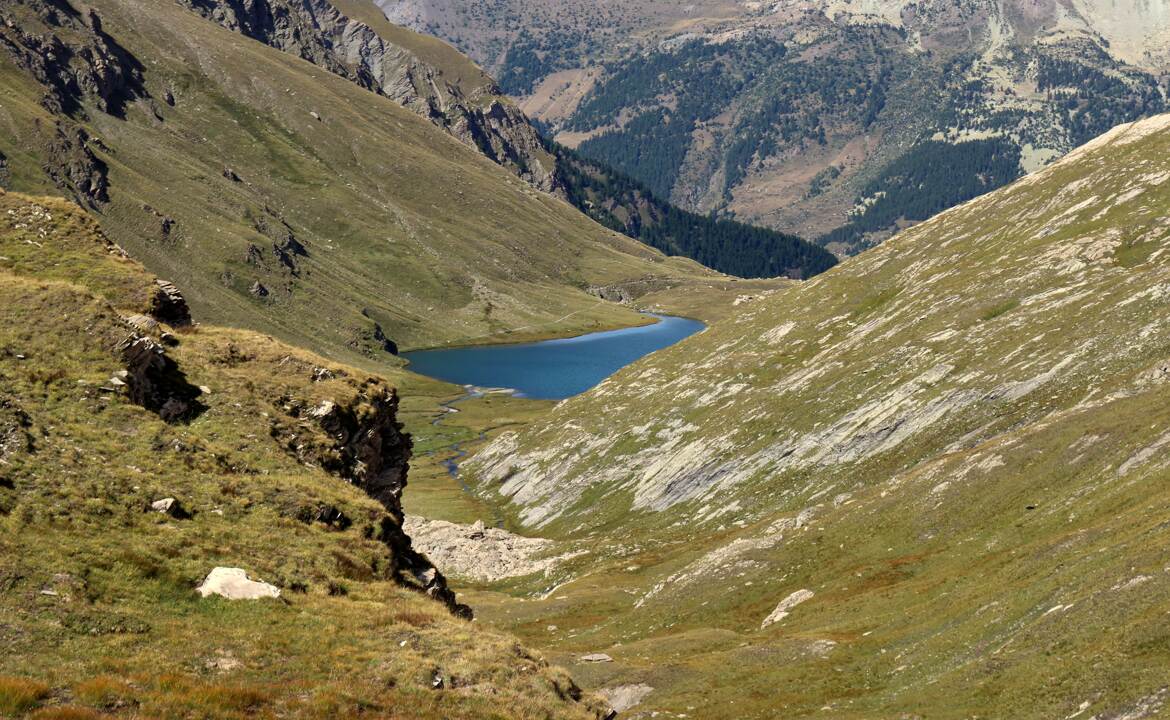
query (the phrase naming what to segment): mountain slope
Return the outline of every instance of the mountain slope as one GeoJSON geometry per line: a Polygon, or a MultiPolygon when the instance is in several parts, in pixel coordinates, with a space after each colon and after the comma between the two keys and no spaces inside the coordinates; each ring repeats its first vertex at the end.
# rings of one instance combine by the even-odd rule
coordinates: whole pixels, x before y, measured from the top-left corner
{"type": "Polygon", "coordinates": [[[1116,124],[1166,109],[1169,17],[1165,2],[1108,4],[1063,0],[1036,3],[1008,0],[907,2],[793,1],[789,2],[597,3],[586,9],[538,0],[505,0],[486,10],[457,3],[384,0],[380,3],[393,20],[446,38],[484,64],[558,140],[647,184],[657,194],[688,210],[728,212],[741,219],[814,239],[843,254],[880,242],[897,229],[1033,171],[1116,124]],[[902,183],[908,165],[913,170],[939,169],[939,176],[909,188],[902,183]],[[921,189],[933,196],[923,204],[921,189]]]}
{"type": "MultiPolygon", "coordinates": [[[[503,434],[469,464],[484,498],[497,500],[516,525],[560,541],[555,552],[589,551],[560,570],[556,592],[520,613],[493,592],[476,599],[531,640],[555,647],[565,663],[587,652],[606,651],[616,662],[577,674],[591,686],[643,683],[655,688],[640,708],[721,717],[806,716],[829,709],[834,717],[1068,717],[1149,717],[1166,703],[1162,671],[1170,655],[1161,619],[1170,608],[1170,575],[1164,567],[1170,470],[1170,263],[1170,233],[1165,211],[1170,185],[1170,115],[1118,128],[1043,171],[934,218],[814,279],[740,306],[736,316],[625,369],[590,392],[557,405],[547,420],[523,431],[503,434]]],[[[532,580],[494,589],[539,593],[548,581],[532,580]]]]}
{"type": "Polygon", "coordinates": [[[588,162],[564,148],[550,147],[509,98],[473,63],[442,41],[390,24],[374,5],[363,0],[316,0],[306,3],[269,0],[243,5],[225,0],[181,0],[184,4],[227,28],[297,56],[389,98],[427,119],[540,189],[556,194],[605,225],[670,253],[689,257],[724,272],[747,277],[772,277],[791,272],[809,277],[833,264],[830,256],[800,239],[731,223],[717,223],[681,212],[641,189],[626,191],[631,182],[596,161],[588,162]],[[692,241],[694,233],[719,238],[718,248],[710,241],[692,241]]]}
{"type": "Polygon", "coordinates": [[[659,199],[645,186],[565,147],[553,143],[551,148],[567,199],[576,207],[602,224],[646,243],[668,254],[691,258],[718,271],[744,278],[765,278],[785,276],[801,279],[816,275],[836,264],[836,258],[826,250],[796,237],[764,228],[684,211],[659,199]]]}
{"type": "Polygon", "coordinates": [[[441,575],[403,533],[401,498],[412,447],[397,421],[397,395],[389,382],[257,334],[203,324],[193,328],[173,297],[160,307],[154,278],[100,234],[95,223],[68,201],[0,192],[0,616],[0,715],[17,718],[46,705],[35,717],[339,717],[365,713],[415,718],[599,717],[601,705],[578,691],[567,676],[501,633],[470,625],[441,575]],[[236,567],[275,586],[279,599],[227,600],[195,593],[214,567],[236,567]]]}
{"type": "Polygon", "coordinates": [[[651,277],[707,280],[717,277],[690,262],[672,259],[595,224],[561,201],[535,190],[397,103],[287,54],[227,31],[176,4],[99,0],[85,14],[57,0],[5,5],[0,71],[5,93],[0,139],[8,188],[41,192],[65,192],[98,213],[107,235],[186,292],[198,315],[210,321],[256,328],[356,362],[385,362],[394,343],[406,347],[449,341],[573,332],[641,321],[631,310],[590,297],[585,288],[651,277]]]}

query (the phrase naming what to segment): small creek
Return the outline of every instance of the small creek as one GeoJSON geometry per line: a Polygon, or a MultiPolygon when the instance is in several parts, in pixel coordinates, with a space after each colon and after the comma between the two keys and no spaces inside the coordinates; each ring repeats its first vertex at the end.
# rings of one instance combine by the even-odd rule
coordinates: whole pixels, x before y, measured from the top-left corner
{"type": "MultiPolygon", "coordinates": [[[[439,462],[448,474],[459,486],[462,491],[470,497],[475,497],[474,490],[459,476],[459,463],[469,452],[463,447],[466,441],[460,441],[452,444],[447,448],[455,454],[439,462]]],[[[431,425],[438,426],[454,411],[458,411],[453,406],[457,403],[484,395],[484,390],[467,385],[465,393],[451,400],[440,404],[446,411],[431,421],[431,425]]],[[[492,506],[492,525],[502,528],[504,524],[503,516],[492,506]]],[[[485,440],[486,433],[481,431],[475,440],[480,441],[485,440]]]]}

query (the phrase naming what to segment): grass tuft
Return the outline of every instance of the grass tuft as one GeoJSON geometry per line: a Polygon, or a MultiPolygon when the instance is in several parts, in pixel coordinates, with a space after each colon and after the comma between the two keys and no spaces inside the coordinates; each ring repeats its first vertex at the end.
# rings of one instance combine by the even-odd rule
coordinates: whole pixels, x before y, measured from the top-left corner
{"type": "Polygon", "coordinates": [[[14,715],[28,712],[50,695],[49,685],[36,681],[18,677],[2,676],[0,680],[0,714],[9,715],[14,715]]]}
{"type": "Polygon", "coordinates": [[[78,684],[74,689],[75,696],[80,700],[88,705],[108,709],[137,704],[135,689],[126,682],[118,678],[110,676],[99,676],[78,684]]]}

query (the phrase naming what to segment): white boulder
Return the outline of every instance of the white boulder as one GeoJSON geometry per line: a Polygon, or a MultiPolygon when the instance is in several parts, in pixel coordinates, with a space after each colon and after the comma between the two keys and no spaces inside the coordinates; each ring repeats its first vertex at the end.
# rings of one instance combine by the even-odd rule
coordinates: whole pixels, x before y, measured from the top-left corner
{"type": "Polygon", "coordinates": [[[230,600],[251,600],[265,598],[277,598],[281,595],[279,588],[267,583],[252,580],[248,578],[245,570],[238,568],[216,567],[211,571],[202,584],[197,587],[197,592],[203,597],[217,595],[230,600]]]}

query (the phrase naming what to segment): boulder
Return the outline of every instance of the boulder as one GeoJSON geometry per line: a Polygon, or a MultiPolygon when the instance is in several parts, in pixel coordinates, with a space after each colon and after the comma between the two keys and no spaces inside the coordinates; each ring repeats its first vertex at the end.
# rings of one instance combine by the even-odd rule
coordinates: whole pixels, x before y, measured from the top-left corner
{"type": "Polygon", "coordinates": [[[176,498],[169,497],[151,502],[149,509],[154,512],[164,514],[176,519],[189,519],[191,515],[176,498]]]}
{"type": "Polygon", "coordinates": [[[196,590],[203,598],[214,594],[230,600],[250,600],[266,598],[278,598],[280,594],[280,589],[268,583],[252,580],[247,577],[245,570],[239,568],[215,567],[196,590]]]}
{"type": "Polygon", "coordinates": [[[612,657],[604,653],[592,653],[583,656],[579,659],[583,662],[596,663],[607,663],[613,661],[612,657]]]}

